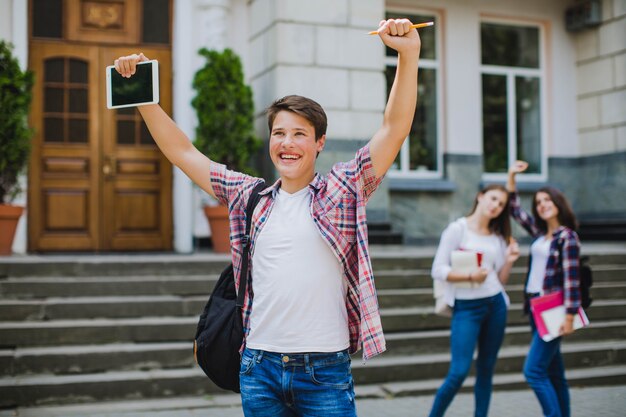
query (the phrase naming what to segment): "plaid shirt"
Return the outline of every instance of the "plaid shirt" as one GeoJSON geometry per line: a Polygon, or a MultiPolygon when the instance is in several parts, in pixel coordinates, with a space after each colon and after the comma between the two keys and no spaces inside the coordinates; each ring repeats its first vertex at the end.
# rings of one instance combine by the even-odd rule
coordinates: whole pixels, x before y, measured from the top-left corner
{"type": "MultiPolygon", "coordinates": [[[[375,177],[368,145],[357,151],[356,158],[348,162],[335,164],[326,178],[316,173],[308,187],[311,194],[311,213],[321,235],[327,242],[343,266],[344,276],[348,284],[346,303],[350,340],[350,353],[355,353],[362,345],[364,360],[386,351],[368,246],[368,238],[366,220],[366,203],[382,180],[375,177]]],[[[242,238],[245,233],[245,208],[252,190],[261,179],[229,170],[222,164],[212,162],[210,175],[214,192],[222,204],[229,206],[230,238],[236,287],[239,288],[242,247],[242,238]]],[[[251,253],[254,253],[256,240],[270,215],[281,181],[278,181],[260,193],[261,199],[253,214],[251,236],[251,253]]],[[[248,290],[244,300],[243,313],[244,341],[250,330],[249,321],[254,299],[253,285],[248,285],[248,290]]],[[[251,265],[250,284],[253,280],[253,265],[251,265]]]]}
{"type": "MultiPolygon", "coordinates": [[[[547,294],[563,290],[564,294],[564,302],[568,314],[576,314],[581,302],[579,275],[579,264],[580,242],[576,232],[564,226],[560,226],[552,235],[543,286],[543,293],[547,294]]],[[[510,212],[513,218],[535,239],[546,235],[536,226],[534,218],[521,207],[520,199],[517,193],[512,192],[509,201],[510,212]]],[[[529,270],[525,286],[528,284],[529,270]]]]}

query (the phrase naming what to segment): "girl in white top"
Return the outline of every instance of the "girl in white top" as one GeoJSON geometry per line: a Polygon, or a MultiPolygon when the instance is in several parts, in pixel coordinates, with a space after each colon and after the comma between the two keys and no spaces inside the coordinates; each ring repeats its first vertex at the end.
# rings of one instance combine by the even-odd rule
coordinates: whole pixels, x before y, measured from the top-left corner
{"type": "Polygon", "coordinates": [[[476,362],[475,403],[475,416],[486,416],[492,391],[492,379],[498,351],[503,340],[506,323],[508,299],[503,287],[507,282],[513,263],[519,258],[519,247],[511,237],[511,231],[507,208],[508,194],[505,188],[499,185],[490,185],[477,194],[471,214],[452,223],[443,232],[431,271],[432,278],[445,284],[445,299],[448,305],[453,306],[450,341],[452,358],[446,379],[437,392],[430,416],[442,416],[461,386],[469,371],[476,345],[479,349],[476,362]],[[482,260],[480,266],[470,271],[460,271],[452,268],[451,257],[454,250],[462,250],[480,253],[482,260]]]}

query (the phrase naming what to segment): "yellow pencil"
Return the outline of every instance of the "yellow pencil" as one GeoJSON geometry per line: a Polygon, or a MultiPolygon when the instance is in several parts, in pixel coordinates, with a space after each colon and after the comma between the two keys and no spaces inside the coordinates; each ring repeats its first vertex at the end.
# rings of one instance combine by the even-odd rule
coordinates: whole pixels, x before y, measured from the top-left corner
{"type": "MultiPolygon", "coordinates": [[[[434,22],[427,22],[423,23],[415,24],[411,25],[411,28],[417,29],[434,25],[434,22]]],[[[378,31],[372,31],[367,34],[371,35],[377,35],[378,33],[378,31]]]]}

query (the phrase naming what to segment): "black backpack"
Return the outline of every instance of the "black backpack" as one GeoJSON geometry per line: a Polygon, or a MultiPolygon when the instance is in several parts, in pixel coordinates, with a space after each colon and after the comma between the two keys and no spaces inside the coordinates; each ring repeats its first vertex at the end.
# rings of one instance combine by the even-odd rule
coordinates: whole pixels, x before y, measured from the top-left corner
{"type": "Polygon", "coordinates": [[[583,309],[587,309],[592,303],[593,299],[590,293],[590,289],[593,285],[592,270],[588,263],[590,257],[586,256],[582,256],[580,259],[580,264],[579,268],[580,274],[580,285],[581,301],[581,305],[583,309]]]}
{"type": "Polygon", "coordinates": [[[252,213],[259,200],[259,193],[265,186],[264,181],[256,185],[251,194],[246,209],[246,233],[243,238],[240,291],[236,293],[234,275],[232,262],[223,270],[200,317],[197,327],[194,343],[194,354],[196,361],[205,373],[215,384],[221,388],[239,393],[240,349],[243,339],[243,328],[241,311],[247,287],[248,275],[250,234],[252,213]]]}

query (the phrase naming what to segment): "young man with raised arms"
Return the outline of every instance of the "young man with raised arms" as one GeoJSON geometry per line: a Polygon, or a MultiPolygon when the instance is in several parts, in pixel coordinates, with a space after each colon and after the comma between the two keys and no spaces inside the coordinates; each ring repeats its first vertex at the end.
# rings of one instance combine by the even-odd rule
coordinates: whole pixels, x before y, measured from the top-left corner
{"type": "MultiPolygon", "coordinates": [[[[294,416],[357,416],[349,356],[362,348],[365,360],[385,351],[385,347],[368,248],[365,205],[395,159],[410,130],[416,106],[418,61],[421,44],[418,33],[407,19],[392,19],[380,22],[378,34],[384,44],[398,52],[398,66],[381,127],[351,161],[335,164],[326,177],[315,172],[316,156],[323,150],[326,140],[326,115],[318,102],[299,96],[286,96],[274,102],[267,110],[269,131],[269,155],[280,178],[261,192],[261,199],[252,217],[251,246],[251,269],[243,311],[244,336],[240,378],[243,410],[246,416],[271,417],[294,416]]],[[[233,171],[200,153],[183,133],[157,104],[138,107],[155,141],[165,156],[205,191],[229,207],[232,257],[237,287],[241,279],[239,268],[245,224],[245,208],[252,189],[261,179],[233,171]]],[[[114,64],[122,76],[131,77],[137,63],[148,59],[143,54],[120,57],[114,64]]]]}

